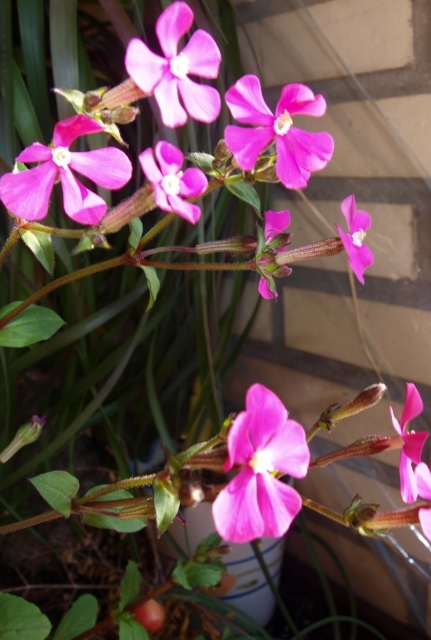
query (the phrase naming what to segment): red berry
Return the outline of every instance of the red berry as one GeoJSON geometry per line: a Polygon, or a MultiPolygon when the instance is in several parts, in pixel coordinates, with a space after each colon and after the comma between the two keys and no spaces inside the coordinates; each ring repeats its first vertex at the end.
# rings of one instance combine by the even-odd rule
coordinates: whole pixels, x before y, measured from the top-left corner
{"type": "Polygon", "coordinates": [[[135,606],[131,610],[136,620],[144,626],[149,633],[157,633],[163,626],[166,619],[166,614],[164,609],[161,604],[154,599],[150,599],[135,606]]]}

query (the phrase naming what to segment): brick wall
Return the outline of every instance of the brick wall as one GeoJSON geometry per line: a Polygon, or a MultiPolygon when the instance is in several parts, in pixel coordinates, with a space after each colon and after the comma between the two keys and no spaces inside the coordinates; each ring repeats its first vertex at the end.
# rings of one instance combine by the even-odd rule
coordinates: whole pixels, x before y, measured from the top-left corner
{"type": "MultiPolygon", "coordinates": [[[[366,239],[375,254],[375,264],[365,273],[366,286],[356,285],[362,327],[367,344],[391,395],[367,414],[340,425],[333,433],[313,439],[313,454],[317,455],[370,433],[393,434],[387,406],[392,404],[398,417],[402,409],[405,381],[416,382],[426,406],[423,416],[415,421],[414,429],[427,429],[431,424],[431,30],[431,4],[425,0],[239,0],[235,2],[238,18],[254,47],[255,58],[241,29],[241,43],[247,72],[257,73],[263,82],[267,102],[274,108],[284,84],[303,81],[328,99],[328,111],[322,119],[307,118],[303,128],[329,131],[335,139],[335,153],[327,168],[313,177],[304,193],[320,213],[320,218],[300,195],[276,186],[273,209],[289,208],[292,214],[292,246],[334,234],[326,226],[344,222],[339,205],[348,194],[355,193],[358,205],[373,216],[373,225],[366,239]]],[[[345,255],[295,266],[292,277],[277,281],[278,302],[263,302],[252,334],[229,387],[228,398],[241,407],[247,386],[259,380],[281,396],[292,415],[309,428],[327,405],[352,399],[358,390],[378,380],[359,336],[347,269],[345,255]]],[[[310,525],[338,551],[358,594],[402,621],[431,632],[429,550],[411,530],[394,533],[393,542],[367,541],[308,513],[310,525]],[[409,563],[396,546],[412,557],[409,563]]],[[[370,460],[356,459],[345,464],[314,471],[297,486],[306,494],[341,512],[357,491],[365,501],[380,503],[383,509],[400,506],[397,453],[370,460]]],[[[306,557],[299,536],[290,535],[290,552],[306,557]]],[[[244,296],[246,308],[256,300],[256,281],[252,281],[244,296]]],[[[330,576],[338,578],[336,569],[327,557],[321,556],[330,576]]],[[[429,463],[429,447],[424,456],[429,463]]]]}

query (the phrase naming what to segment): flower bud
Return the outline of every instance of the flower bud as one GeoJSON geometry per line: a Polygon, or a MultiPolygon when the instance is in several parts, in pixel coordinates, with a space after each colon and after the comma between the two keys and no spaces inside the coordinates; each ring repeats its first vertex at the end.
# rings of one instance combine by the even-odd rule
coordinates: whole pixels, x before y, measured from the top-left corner
{"type": "Polygon", "coordinates": [[[5,463],[12,457],[22,448],[35,441],[39,438],[43,427],[46,421],[46,417],[40,417],[36,415],[31,417],[31,421],[19,428],[15,436],[11,442],[0,454],[0,462],[5,463]]]}
{"type": "Polygon", "coordinates": [[[84,111],[91,111],[97,108],[100,104],[102,100],[102,96],[106,88],[102,90],[92,90],[85,93],[83,100],[84,111]]]}
{"type": "Polygon", "coordinates": [[[232,155],[225,142],[226,141],[222,139],[218,141],[218,142],[215,148],[214,153],[215,158],[213,162],[213,168],[218,169],[225,165],[226,163],[232,155]]]}
{"type": "Polygon", "coordinates": [[[106,216],[102,220],[99,225],[98,230],[102,235],[116,232],[135,218],[139,217],[152,210],[156,207],[154,199],[153,189],[152,185],[146,185],[140,189],[132,196],[110,210],[106,216]]]}
{"type": "Polygon", "coordinates": [[[204,255],[218,252],[239,253],[247,253],[255,250],[257,245],[255,236],[239,236],[228,238],[224,240],[220,240],[212,241],[196,245],[195,249],[197,254],[204,255]]]}
{"type": "Polygon", "coordinates": [[[342,420],[361,412],[364,410],[372,407],[380,401],[387,389],[385,385],[381,383],[377,383],[369,386],[359,393],[359,394],[354,400],[347,404],[342,406],[333,405],[329,410],[328,417],[333,423],[337,423],[342,420]]]}
{"type": "Polygon", "coordinates": [[[137,107],[129,106],[123,106],[111,110],[107,109],[104,109],[99,112],[100,118],[103,123],[108,125],[113,123],[117,124],[124,125],[128,124],[134,121],[139,113],[139,109],[137,107]]]}

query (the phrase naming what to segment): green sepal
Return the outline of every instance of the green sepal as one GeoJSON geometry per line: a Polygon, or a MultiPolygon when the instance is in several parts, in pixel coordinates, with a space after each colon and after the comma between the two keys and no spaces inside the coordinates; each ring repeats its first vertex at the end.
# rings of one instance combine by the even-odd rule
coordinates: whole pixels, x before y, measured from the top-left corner
{"type": "Polygon", "coordinates": [[[159,535],[160,537],[174,519],[179,509],[180,503],[177,492],[170,482],[165,481],[159,477],[156,477],[153,482],[154,498],[154,503],[156,515],[156,521],[159,535]]]}
{"type": "Polygon", "coordinates": [[[21,238],[26,245],[32,252],[36,258],[48,273],[52,276],[54,269],[55,257],[51,235],[45,232],[29,230],[20,228],[19,231],[21,238]]]}
{"type": "MultiPolygon", "coordinates": [[[[0,346],[19,348],[28,346],[41,341],[47,340],[65,323],[55,312],[48,308],[34,305],[30,305],[3,327],[0,331],[0,346]]],[[[2,318],[21,304],[20,300],[4,306],[0,311],[0,318],[2,318]]]]}
{"type": "Polygon", "coordinates": [[[36,605],[27,601],[21,597],[6,593],[0,593],[0,640],[45,640],[48,636],[52,626],[49,620],[40,610],[36,605]]]}
{"type": "Polygon", "coordinates": [[[261,217],[261,207],[260,198],[255,188],[250,184],[243,181],[239,182],[231,182],[226,178],[225,183],[226,188],[234,195],[254,208],[257,214],[261,217]]]}
{"type": "Polygon", "coordinates": [[[79,489],[79,480],[65,471],[53,471],[42,474],[30,479],[30,481],[38,492],[51,507],[53,509],[61,513],[66,517],[69,517],[71,512],[71,504],[72,500],[76,495],[79,489]]]}
{"type": "Polygon", "coordinates": [[[125,574],[121,582],[121,591],[119,605],[120,612],[124,610],[125,606],[131,602],[138,595],[142,581],[142,577],[135,562],[130,559],[127,564],[125,574]]]}
{"type": "Polygon", "coordinates": [[[215,161],[215,157],[207,153],[199,152],[193,152],[186,155],[186,159],[190,161],[198,167],[208,175],[212,177],[217,177],[221,174],[213,168],[213,162],[215,161]]]}
{"type": "Polygon", "coordinates": [[[98,601],[92,594],[84,594],[77,599],[62,618],[59,625],[56,630],[52,640],[72,640],[77,636],[92,628],[96,624],[98,609],[98,601]]]}

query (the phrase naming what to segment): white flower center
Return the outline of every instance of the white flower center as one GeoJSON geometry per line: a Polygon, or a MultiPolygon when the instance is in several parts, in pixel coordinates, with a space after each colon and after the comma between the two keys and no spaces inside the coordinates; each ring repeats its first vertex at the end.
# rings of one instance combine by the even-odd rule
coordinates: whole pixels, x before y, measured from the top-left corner
{"type": "Polygon", "coordinates": [[[174,76],[180,79],[186,77],[189,71],[190,63],[188,57],[184,53],[180,53],[180,54],[173,58],[170,62],[170,70],[174,76]]]}
{"type": "Polygon", "coordinates": [[[289,130],[293,123],[292,119],[289,113],[285,109],[284,113],[279,116],[276,120],[274,124],[274,130],[277,135],[285,135],[289,130]]]}
{"type": "Polygon", "coordinates": [[[162,178],[161,185],[163,189],[167,195],[177,195],[180,190],[180,180],[184,172],[181,171],[176,174],[170,174],[166,175],[162,178]]]}
{"type": "Polygon", "coordinates": [[[253,470],[255,474],[274,471],[274,467],[272,463],[272,455],[267,451],[257,448],[252,458],[249,463],[253,470]]]}
{"type": "Polygon", "coordinates": [[[71,160],[71,154],[68,148],[60,146],[52,150],[52,158],[55,164],[60,167],[64,167],[70,164],[71,160]]]}
{"type": "Polygon", "coordinates": [[[354,246],[358,247],[362,247],[363,242],[366,236],[366,232],[362,229],[359,229],[359,230],[353,233],[352,236],[354,246]]]}

